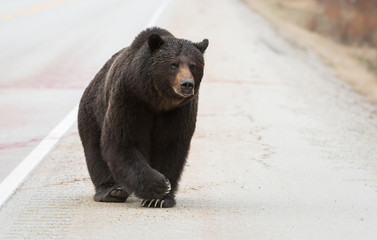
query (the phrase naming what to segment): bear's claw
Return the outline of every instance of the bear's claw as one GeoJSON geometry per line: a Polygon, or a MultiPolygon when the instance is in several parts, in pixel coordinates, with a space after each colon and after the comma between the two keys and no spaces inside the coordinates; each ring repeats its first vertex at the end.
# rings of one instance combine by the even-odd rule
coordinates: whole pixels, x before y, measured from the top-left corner
{"type": "Polygon", "coordinates": [[[175,199],[174,201],[174,196],[170,195],[168,195],[160,199],[146,199],[142,201],[141,205],[142,207],[153,208],[170,208],[175,206],[176,204],[175,199]]]}
{"type": "Polygon", "coordinates": [[[167,179],[166,183],[167,185],[167,191],[164,193],[168,194],[169,193],[171,189],[171,185],[169,180],[167,179]]]}
{"type": "Polygon", "coordinates": [[[154,199],[150,200],[143,200],[141,205],[142,207],[155,208],[163,208],[164,206],[164,204],[165,200],[157,199],[154,199]]]}

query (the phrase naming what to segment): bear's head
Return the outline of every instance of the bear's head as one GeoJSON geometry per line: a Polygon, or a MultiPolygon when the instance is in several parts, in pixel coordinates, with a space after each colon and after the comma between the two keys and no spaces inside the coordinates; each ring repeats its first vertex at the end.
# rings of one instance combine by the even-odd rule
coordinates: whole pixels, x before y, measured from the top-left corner
{"type": "MultiPolygon", "coordinates": [[[[204,60],[203,55],[208,45],[208,40],[204,38],[203,42],[195,43],[187,40],[170,37],[161,36],[157,34],[151,34],[148,39],[148,45],[152,60],[151,72],[150,72],[154,86],[158,93],[164,100],[166,104],[173,106],[188,101],[197,95],[203,74],[204,68],[204,60]]],[[[166,108],[170,108],[168,105],[166,108]]]]}

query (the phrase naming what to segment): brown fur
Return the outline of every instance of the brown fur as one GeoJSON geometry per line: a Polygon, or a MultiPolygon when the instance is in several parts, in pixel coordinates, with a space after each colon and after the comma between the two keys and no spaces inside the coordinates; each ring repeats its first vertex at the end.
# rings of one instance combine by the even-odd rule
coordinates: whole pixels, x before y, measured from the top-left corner
{"type": "Polygon", "coordinates": [[[129,194],[133,193],[138,197],[146,200],[159,199],[161,207],[171,207],[175,205],[174,197],[189,149],[191,139],[195,129],[199,88],[203,75],[204,63],[203,54],[208,45],[208,40],[196,43],[176,38],[166,30],[154,28],[141,32],[129,47],[122,49],[109,60],[91,82],[85,91],[80,103],[78,119],[78,127],[84,150],[88,168],[92,181],[96,188],[95,201],[125,201],[129,194]],[[186,79],[191,79],[195,84],[187,88],[182,82],[186,79]],[[187,94],[188,89],[193,94],[187,94]]]}

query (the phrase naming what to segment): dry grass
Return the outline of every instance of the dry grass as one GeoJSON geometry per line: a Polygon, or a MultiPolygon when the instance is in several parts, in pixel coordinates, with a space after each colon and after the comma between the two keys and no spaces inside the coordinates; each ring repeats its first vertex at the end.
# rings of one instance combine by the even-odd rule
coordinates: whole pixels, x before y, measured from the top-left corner
{"type": "Polygon", "coordinates": [[[377,13],[373,13],[377,8],[371,8],[370,3],[377,3],[377,0],[357,0],[357,1],[345,0],[245,0],[249,6],[260,13],[273,23],[273,24],[281,33],[285,37],[292,42],[303,47],[312,49],[322,56],[323,60],[335,70],[338,76],[350,84],[358,91],[366,96],[372,102],[377,103],[377,59],[376,55],[377,37],[375,30],[377,26],[377,13]],[[349,4],[359,2],[363,6],[349,4]]]}
{"type": "Polygon", "coordinates": [[[374,47],[377,46],[377,0],[317,0],[320,4],[320,10],[322,14],[313,18],[312,22],[321,21],[322,17],[326,24],[325,31],[319,28],[314,28],[313,30],[335,38],[338,41],[348,44],[366,45],[374,47]]]}

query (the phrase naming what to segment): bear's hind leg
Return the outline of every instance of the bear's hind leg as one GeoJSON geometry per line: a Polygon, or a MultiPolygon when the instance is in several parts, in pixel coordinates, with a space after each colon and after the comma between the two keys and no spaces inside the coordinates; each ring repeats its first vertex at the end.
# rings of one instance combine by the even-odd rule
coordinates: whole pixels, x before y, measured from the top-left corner
{"type": "Polygon", "coordinates": [[[82,123],[79,118],[79,131],[82,142],[84,149],[85,156],[88,169],[91,179],[95,187],[96,192],[94,196],[94,200],[98,202],[124,202],[128,198],[128,194],[125,189],[122,189],[114,180],[107,164],[103,159],[100,148],[100,144],[99,142],[100,136],[99,132],[93,130],[95,129],[93,125],[89,132],[87,127],[83,127],[82,123]]]}
{"type": "Polygon", "coordinates": [[[95,190],[96,192],[94,196],[94,200],[98,202],[124,202],[128,198],[128,194],[125,189],[121,188],[113,179],[112,175],[106,163],[102,158],[102,156],[100,152],[99,147],[95,148],[96,147],[89,149],[92,151],[86,150],[91,153],[86,154],[88,168],[92,181],[95,186],[95,190]]]}
{"type": "Polygon", "coordinates": [[[105,186],[100,186],[100,187],[96,189],[96,194],[95,192],[94,200],[100,202],[125,202],[129,195],[128,194],[124,189],[117,185],[111,184],[109,185],[105,186]]]}

